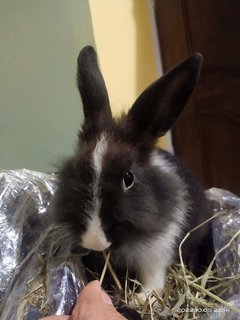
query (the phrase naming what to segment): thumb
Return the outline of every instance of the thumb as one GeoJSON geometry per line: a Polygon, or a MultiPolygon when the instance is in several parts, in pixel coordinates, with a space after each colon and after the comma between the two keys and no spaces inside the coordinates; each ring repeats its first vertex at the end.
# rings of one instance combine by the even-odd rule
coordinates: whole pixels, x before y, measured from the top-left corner
{"type": "Polygon", "coordinates": [[[104,320],[108,319],[121,320],[125,319],[121,314],[117,312],[111,301],[110,297],[102,290],[98,281],[93,281],[88,284],[81,292],[78,299],[77,303],[70,318],[72,320],[104,320]]]}

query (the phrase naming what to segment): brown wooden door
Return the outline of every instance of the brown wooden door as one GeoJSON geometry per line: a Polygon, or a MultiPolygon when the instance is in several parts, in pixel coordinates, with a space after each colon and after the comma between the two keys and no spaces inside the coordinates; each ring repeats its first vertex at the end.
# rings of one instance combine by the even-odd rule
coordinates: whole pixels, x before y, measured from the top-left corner
{"type": "Polygon", "coordinates": [[[199,176],[206,188],[214,186],[227,189],[240,195],[240,0],[155,0],[155,12],[163,65],[165,71],[194,52],[201,52],[204,57],[203,69],[199,83],[191,99],[172,132],[174,150],[191,168],[195,174],[199,176]]]}

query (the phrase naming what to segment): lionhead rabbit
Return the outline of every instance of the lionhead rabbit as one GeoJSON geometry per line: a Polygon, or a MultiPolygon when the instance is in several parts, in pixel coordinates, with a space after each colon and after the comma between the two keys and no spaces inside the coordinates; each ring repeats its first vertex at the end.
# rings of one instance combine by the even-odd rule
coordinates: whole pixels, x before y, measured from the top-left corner
{"type": "MultiPolygon", "coordinates": [[[[123,114],[119,119],[112,118],[108,95],[102,75],[98,67],[96,54],[93,48],[88,46],[81,51],[78,60],[77,82],[82,100],[85,119],[79,134],[79,141],[75,155],[64,164],[60,174],[59,187],[56,197],[55,221],[68,227],[70,239],[85,248],[95,251],[102,251],[109,248],[112,252],[111,259],[116,269],[122,270],[127,267],[136,273],[146,289],[154,288],[159,291],[163,288],[166,271],[177,255],[177,246],[185,233],[208,218],[209,212],[208,203],[201,188],[196,180],[179,159],[171,154],[156,147],[156,140],[165,134],[173,125],[183,109],[198,79],[202,58],[200,54],[195,54],[168,72],[152,84],[140,95],[127,114],[123,114]]],[[[184,249],[185,262],[196,269],[201,265],[206,265],[208,257],[206,247],[211,248],[209,227],[205,226],[194,233],[192,238],[184,249]]]]}

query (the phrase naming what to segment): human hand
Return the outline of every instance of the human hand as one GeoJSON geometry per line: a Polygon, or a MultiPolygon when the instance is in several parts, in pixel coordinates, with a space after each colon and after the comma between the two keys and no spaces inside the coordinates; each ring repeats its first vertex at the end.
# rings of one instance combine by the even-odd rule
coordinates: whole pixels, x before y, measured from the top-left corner
{"type": "Polygon", "coordinates": [[[71,316],[51,316],[40,319],[42,320],[122,320],[126,319],[121,314],[117,312],[111,301],[110,297],[102,290],[98,281],[93,281],[88,284],[81,292],[78,298],[75,308],[74,308],[71,316]]]}

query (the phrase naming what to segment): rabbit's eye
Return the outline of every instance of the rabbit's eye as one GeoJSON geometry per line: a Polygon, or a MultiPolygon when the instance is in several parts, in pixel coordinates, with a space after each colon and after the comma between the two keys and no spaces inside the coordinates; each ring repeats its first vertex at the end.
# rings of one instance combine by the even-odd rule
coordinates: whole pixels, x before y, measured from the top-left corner
{"type": "Polygon", "coordinates": [[[123,178],[123,182],[125,189],[128,189],[132,187],[134,183],[134,178],[133,174],[129,169],[128,171],[124,173],[123,178]]]}

